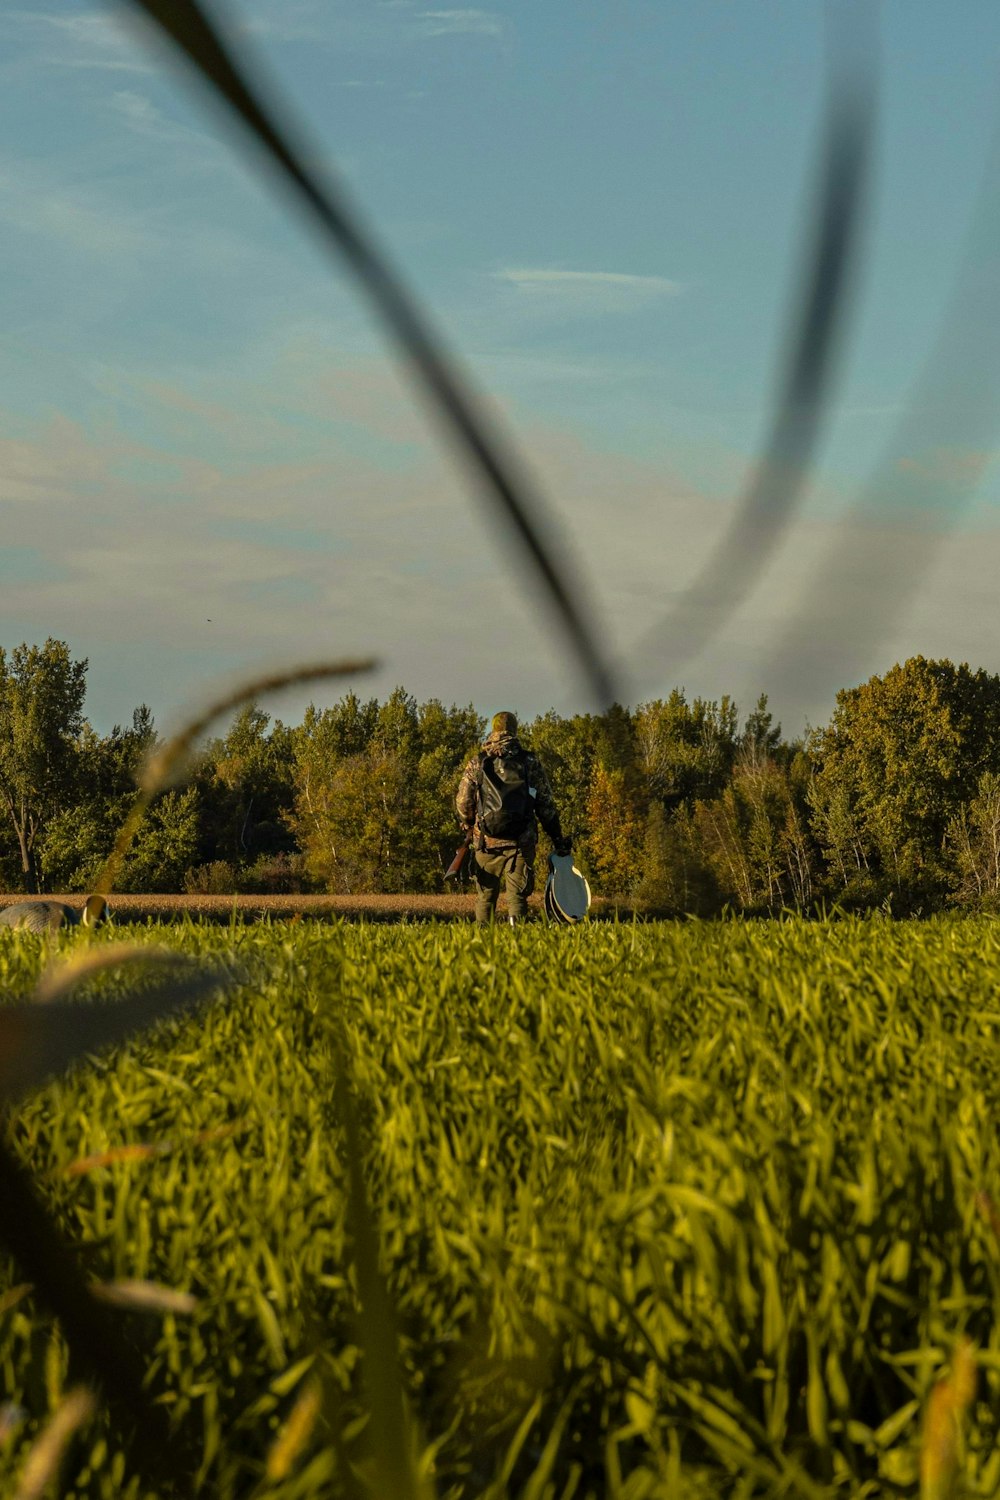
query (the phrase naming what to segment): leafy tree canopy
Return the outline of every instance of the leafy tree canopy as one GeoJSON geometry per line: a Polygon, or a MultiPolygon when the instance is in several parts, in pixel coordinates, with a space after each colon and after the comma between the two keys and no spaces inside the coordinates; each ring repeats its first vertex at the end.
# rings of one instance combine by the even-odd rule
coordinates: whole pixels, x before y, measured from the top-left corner
{"type": "Polygon", "coordinates": [[[819,836],[833,862],[868,870],[881,888],[934,891],[942,877],[942,852],[947,825],[962,802],[972,800],[983,772],[1000,770],[1000,679],[982,669],[917,656],[855,688],[839,692],[832,722],[815,736],[812,748],[820,767],[812,795],[819,836]]]}
{"type": "Polygon", "coordinates": [[[0,647],[0,801],[17,840],[24,884],[31,893],[40,890],[39,845],[49,820],[72,803],[79,785],[77,742],[84,725],[83,710],[88,660],[72,661],[67,643],[49,638],[42,647],[20,644],[8,655],[0,647]]]}

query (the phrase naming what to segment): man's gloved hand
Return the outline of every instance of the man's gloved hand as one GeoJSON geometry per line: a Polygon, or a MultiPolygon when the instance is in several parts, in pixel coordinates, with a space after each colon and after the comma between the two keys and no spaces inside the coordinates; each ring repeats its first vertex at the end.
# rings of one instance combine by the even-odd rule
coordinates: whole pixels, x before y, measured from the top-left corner
{"type": "Polygon", "coordinates": [[[572,851],[572,840],[568,837],[561,837],[553,841],[553,848],[556,855],[562,857],[569,855],[572,851]]]}

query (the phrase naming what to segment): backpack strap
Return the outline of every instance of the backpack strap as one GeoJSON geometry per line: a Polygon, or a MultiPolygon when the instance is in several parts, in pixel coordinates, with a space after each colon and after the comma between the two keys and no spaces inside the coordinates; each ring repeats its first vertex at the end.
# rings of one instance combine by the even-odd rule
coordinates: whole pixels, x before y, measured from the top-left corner
{"type": "Polygon", "coordinates": [[[477,753],[476,759],[477,765],[475,776],[475,784],[477,797],[476,816],[477,823],[482,805],[482,790],[483,774],[485,762],[488,757],[486,750],[480,749],[477,753]]]}

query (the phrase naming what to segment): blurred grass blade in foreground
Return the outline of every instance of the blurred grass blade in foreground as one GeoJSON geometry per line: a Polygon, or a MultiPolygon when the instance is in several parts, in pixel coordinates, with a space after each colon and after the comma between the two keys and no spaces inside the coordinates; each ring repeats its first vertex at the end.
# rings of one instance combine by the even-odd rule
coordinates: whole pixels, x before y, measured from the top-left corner
{"type": "MultiPolygon", "coordinates": [[[[135,1463],[160,1482],[168,1481],[181,1460],[168,1441],[168,1426],[162,1411],[149,1405],[143,1393],[143,1369],[133,1349],[121,1336],[113,1314],[101,1310],[73,1254],[38,1199],[30,1175],[0,1141],[0,1238],[32,1280],[37,1295],[59,1319],[71,1350],[80,1367],[102,1387],[112,1404],[127,1414],[138,1440],[135,1445],[135,1463]]],[[[116,1043],[234,983],[231,973],[220,966],[207,967],[179,957],[184,973],[157,978],[147,989],[117,1001],[83,1004],[59,999],[48,1003],[11,1004],[0,1009],[0,1102],[7,1102],[30,1090],[94,1050],[116,1043]]],[[[87,956],[70,970],[74,982],[93,973],[98,966],[87,956]]],[[[112,955],[115,963],[121,963],[121,952],[112,955]]]]}
{"type": "Polygon", "coordinates": [[[663,645],[676,634],[682,643],[671,664],[693,656],[718,632],[752,590],[790,524],[804,492],[829,393],[850,278],[856,262],[872,153],[877,95],[874,7],[852,3],[827,8],[831,52],[824,138],[816,207],[811,216],[804,279],[796,294],[785,367],[780,380],[775,413],[766,447],[729,527],[694,582],[682,594],[668,616],[639,644],[643,657],[662,656],[663,645]]]}
{"type": "Polygon", "coordinates": [[[323,1383],[313,1374],[305,1380],[289,1415],[281,1427],[268,1452],[265,1465],[266,1478],[273,1483],[279,1483],[289,1476],[306,1448],[322,1416],[323,1404],[323,1383]]]}
{"type": "Polygon", "coordinates": [[[264,106],[259,85],[251,85],[244,67],[248,49],[242,40],[240,62],[195,0],[129,0],[151,18],[243,122],[281,172],[311,216],[352,269],[419,378],[432,395],[446,428],[487,484],[494,511],[502,516],[528,557],[597,701],[604,707],[616,698],[611,672],[590,625],[581,582],[568,576],[565,557],[558,567],[542,533],[551,530],[539,498],[497,438],[438,336],[354,209],[349,207],[343,187],[324,180],[305,165],[312,153],[293,143],[287,106],[279,110],[264,106]]]}
{"type": "MultiPolygon", "coordinates": [[[[833,541],[804,581],[796,611],[784,623],[760,670],[788,680],[792,670],[805,677],[828,679],[828,642],[837,640],[838,681],[851,682],[871,672],[873,649],[888,640],[908,600],[917,597],[928,571],[939,564],[950,536],[969,508],[987,466],[993,461],[1000,411],[1000,119],[986,155],[982,184],[975,202],[962,259],[934,344],[903,408],[894,434],[866,483],[839,522],[833,541]]],[[[993,608],[993,572],[985,582],[967,573],[959,582],[967,608],[993,608]]],[[[948,606],[954,614],[963,602],[953,595],[948,606]]]]}
{"type": "Polygon", "coordinates": [[[178,1151],[226,1141],[248,1129],[248,1122],[244,1119],[200,1131],[191,1136],[144,1143],[125,1143],[72,1160],[62,1169],[67,1177],[81,1176],[124,1161],[149,1161],[178,1151]]]}
{"type": "Polygon", "coordinates": [[[166,1494],[176,1493],[169,1486],[182,1467],[178,1448],[170,1445],[168,1421],[162,1408],[154,1407],[144,1394],[144,1370],[133,1346],[122,1337],[118,1317],[100,1307],[83,1276],[76,1259],[38,1198],[30,1175],[0,1139],[0,1200],[4,1211],[0,1223],[0,1240],[33,1279],[33,1294],[58,1318],[74,1361],[74,1367],[99,1386],[113,1408],[134,1430],[133,1463],[166,1494]]]}
{"type": "Polygon", "coordinates": [[[192,1316],[197,1309],[199,1300],[192,1294],[143,1279],[127,1278],[120,1280],[93,1284],[90,1289],[93,1296],[104,1303],[127,1310],[156,1315],[169,1313],[175,1316],[192,1316]]]}
{"type": "Polygon", "coordinates": [[[376,1480],[375,1495],[384,1500],[433,1500],[433,1486],[419,1474],[413,1429],[399,1372],[399,1341],[394,1309],[379,1263],[379,1235],[364,1181],[360,1133],[347,1079],[347,1051],[338,1044],[339,1062],[334,1089],[335,1107],[344,1132],[348,1165],[350,1221],[359,1294],[358,1333],[364,1359],[364,1379],[371,1413],[368,1440],[376,1480]]]}
{"type": "Polygon", "coordinates": [[[49,1486],[57,1476],[63,1455],[74,1435],[96,1412],[95,1396],[85,1387],[77,1386],[70,1390],[30,1450],[22,1470],[14,1500],[41,1500],[49,1486]]]}
{"type": "Polygon", "coordinates": [[[8,1102],[37,1087],[88,1053],[123,1041],[146,1028],[197,1003],[234,982],[230,972],[220,966],[205,967],[180,958],[181,973],[156,980],[145,989],[120,1000],[83,1004],[60,1000],[45,1004],[17,1003],[0,1006],[0,1103],[8,1102]]]}
{"type": "Polygon", "coordinates": [[[129,943],[116,943],[74,954],[70,960],[51,965],[43,972],[30,998],[34,1004],[50,1004],[65,998],[82,983],[99,973],[128,964],[137,967],[178,967],[187,965],[190,961],[175,951],[129,943]]]}
{"type": "Polygon", "coordinates": [[[965,1416],[975,1397],[977,1381],[977,1362],[975,1349],[968,1339],[962,1338],[954,1351],[950,1375],[936,1384],[931,1391],[925,1414],[920,1459],[920,1500],[950,1500],[955,1494],[960,1465],[963,1428],[965,1416]]]}

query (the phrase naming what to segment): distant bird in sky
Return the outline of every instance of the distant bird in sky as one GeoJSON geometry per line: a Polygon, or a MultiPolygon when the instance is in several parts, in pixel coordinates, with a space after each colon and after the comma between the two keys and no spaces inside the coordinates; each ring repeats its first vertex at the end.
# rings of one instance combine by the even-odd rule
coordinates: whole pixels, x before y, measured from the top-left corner
{"type": "Polygon", "coordinates": [[[64,903],[53,900],[30,900],[14,903],[0,911],[0,926],[40,933],[53,932],[64,926],[76,926],[95,927],[108,917],[108,904],[104,895],[94,894],[88,897],[84,906],[80,911],[64,903]]]}

